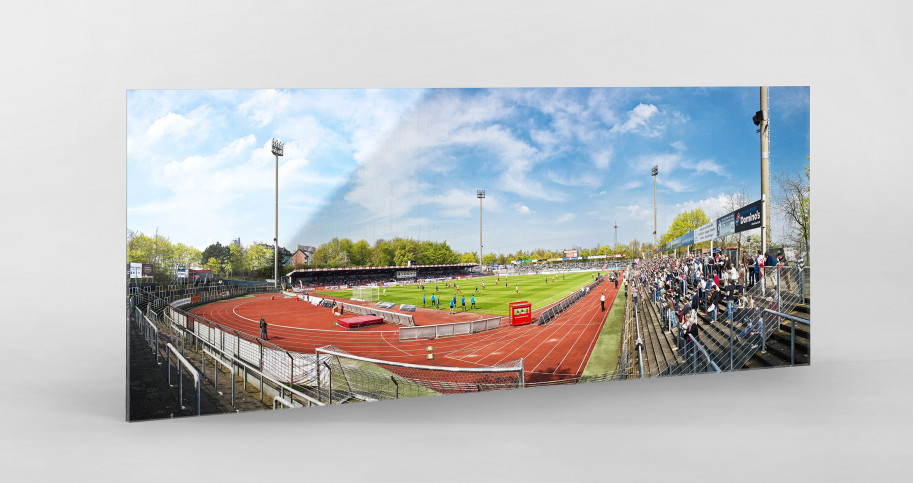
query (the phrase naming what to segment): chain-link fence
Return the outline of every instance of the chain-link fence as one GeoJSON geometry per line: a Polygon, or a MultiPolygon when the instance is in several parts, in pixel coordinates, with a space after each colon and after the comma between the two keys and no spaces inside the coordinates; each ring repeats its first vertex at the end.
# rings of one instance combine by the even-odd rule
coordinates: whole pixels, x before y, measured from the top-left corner
{"type": "Polygon", "coordinates": [[[377,360],[353,355],[334,346],[325,346],[315,350],[318,360],[319,400],[334,403],[340,403],[356,400],[365,401],[509,389],[524,387],[523,363],[521,359],[483,368],[464,368],[437,366],[426,366],[377,360]]]}

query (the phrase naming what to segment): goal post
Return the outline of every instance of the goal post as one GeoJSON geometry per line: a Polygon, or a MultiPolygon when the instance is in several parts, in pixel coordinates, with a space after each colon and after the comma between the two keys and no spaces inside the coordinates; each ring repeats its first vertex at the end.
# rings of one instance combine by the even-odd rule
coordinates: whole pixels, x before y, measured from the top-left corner
{"type": "Polygon", "coordinates": [[[362,287],[357,287],[353,288],[353,294],[352,298],[356,300],[373,302],[375,301],[379,301],[379,287],[375,286],[364,286],[362,287]]]}
{"type": "Polygon", "coordinates": [[[325,346],[316,349],[317,359],[321,361],[318,391],[323,401],[339,402],[350,399],[369,400],[380,400],[437,395],[522,388],[524,384],[523,360],[519,359],[488,367],[470,368],[422,365],[378,360],[354,355],[334,346],[325,346]]]}

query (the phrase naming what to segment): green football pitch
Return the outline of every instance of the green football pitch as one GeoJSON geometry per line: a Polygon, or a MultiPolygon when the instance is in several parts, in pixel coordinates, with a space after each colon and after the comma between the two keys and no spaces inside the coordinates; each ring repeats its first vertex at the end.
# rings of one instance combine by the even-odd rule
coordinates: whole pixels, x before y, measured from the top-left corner
{"type": "MultiPolygon", "coordinates": [[[[456,296],[455,310],[462,311],[462,298],[465,297],[467,311],[495,315],[508,316],[508,303],[519,301],[527,301],[531,303],[534,310],[551,304],[560,300],[575,290],[592,282],[597,272],[580,272],[555,275],[494,276],[450,281],[448,287],[445,282],[425,283],[424,292],[418,284],[399,286],[379,287],[380,301],[398,304],[411,304],[427,308],[437,308],[437,304],[433,307],[431,301],[433,295],[436,301],[440,298],[440,310],[449,311],[450,301],[456,296]],[[471,296],[475,296],[475,309],[471,309],[471,296]],[[519,295],[515,292],[519,285],[519,295]]],[[[352,298],[352,290],[343,291],[317,292],[317,294],[343,298],[352,298]]]]}

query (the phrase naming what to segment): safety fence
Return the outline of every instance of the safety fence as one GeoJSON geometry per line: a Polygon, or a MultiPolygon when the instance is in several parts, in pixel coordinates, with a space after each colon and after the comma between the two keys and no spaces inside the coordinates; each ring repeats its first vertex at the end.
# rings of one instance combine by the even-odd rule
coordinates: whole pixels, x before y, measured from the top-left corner
{"type": "Polygon", "coordinates": [[[595,281],[575,291],[559,301],[552,306],[541,313],[538,318],[538,325],[542,325],[546,324],[559,314],[565,310],[587,294],[592,289],[599,285],[604,279],[601,277],[597,277],[595,281]]]}
{"type": "Polygon", "coordinates": [[[491,318],[462,322],[424,326],[401,327],[398,332],[398,340],[432,339],[450,336],[472,334],[484,331],[500,328],[502,319],[500,316],[491,318]]]}
{"type": "Polygon", "coordinates": [[[369,307],[352,304],[343,304],[344,310],[350,312],[361,315],[374,315],[382,317],[384,321],[406,327],[411,327],[415,326],[413,318],[411,315],[402,314],[369,307]]]}
{"type": "Polygon", "coordinates": [[[522,388],[524,384],[523,359],[515,360],[485,368],[465,368],[421,365],[377,360],[353,355],[334,346],[317,348],[316,353],[321,362],[319,368],[319,399],[328,403],[342,403],[354,400],[367,401],[448,394],[522,388]]]}

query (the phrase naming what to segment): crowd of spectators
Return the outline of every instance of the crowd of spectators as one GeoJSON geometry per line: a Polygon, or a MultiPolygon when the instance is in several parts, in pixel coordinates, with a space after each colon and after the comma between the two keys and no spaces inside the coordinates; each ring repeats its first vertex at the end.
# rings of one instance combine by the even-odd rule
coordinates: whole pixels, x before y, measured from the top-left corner
{"type": "MultiPolygon", "coordinates": [[[[646,259],[638,262],[626,275],[625,284],[631,284],[634,291],[638,285],[642,288],[642,300],[648,297],[659,309],[664,321],[664,331],[670,331],[675,334],[678,346],[690,350],[691,340],[698,341],[699,312],[704,312],[710,325],[731,317],[739,326],[739,340],[760,333],[763,309],[779,311],[774,295],[776,271],[773,267],[790,266],[782,257],[765,256],[759,253],[734,260],[718,256],[701,255],[646,259]]],[[[785,290],[792,290],[794,285],[787,276],[785,290]]],[[[801,269],[804,265],[801,256],[796,263],[801,269]]]]}

